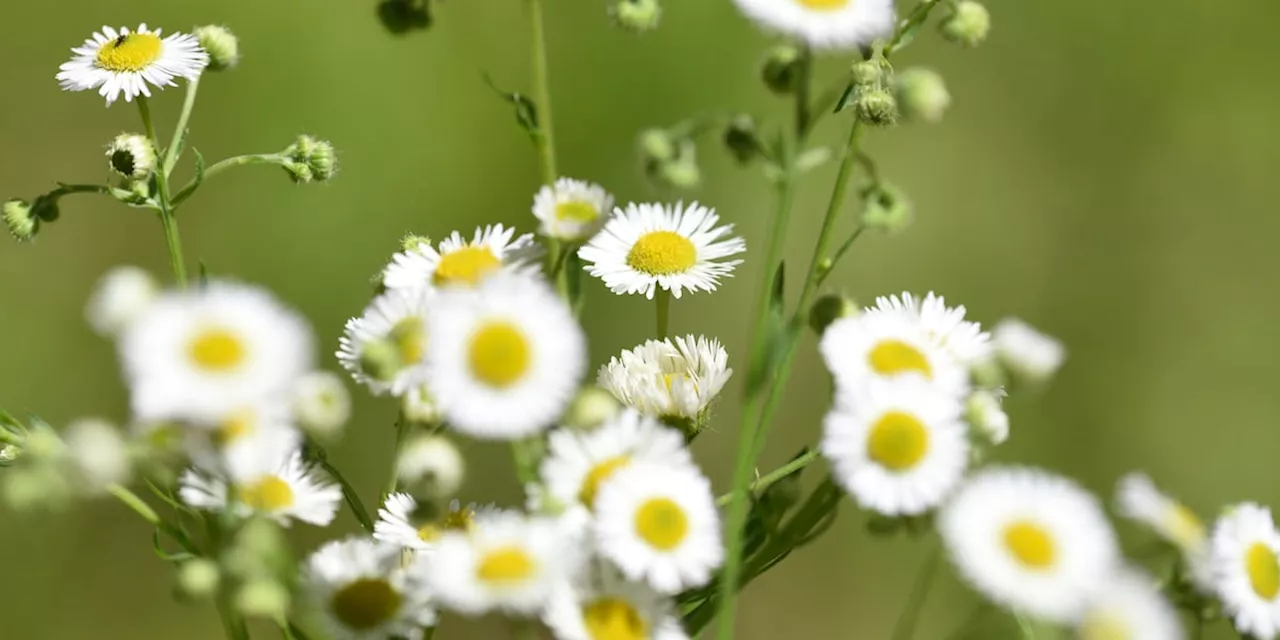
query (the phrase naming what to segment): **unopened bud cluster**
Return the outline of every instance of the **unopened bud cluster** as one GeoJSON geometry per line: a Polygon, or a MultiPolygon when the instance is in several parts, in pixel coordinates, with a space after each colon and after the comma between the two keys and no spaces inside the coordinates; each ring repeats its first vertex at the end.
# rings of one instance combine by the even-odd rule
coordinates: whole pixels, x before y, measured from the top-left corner
{"type": "Polygon", "coordinates": [[[315,182],[326,182],[333,177],[337,169],[336,153],[331,143],[306,135],[300,135],[296,141],[282,153],[284,157],[283,166],[295,183],[304,184],[315,182]]]}
{"type": "Polygon", "coordinates": [[[644,171],[649,178],[665,186],[680,189],[695,188],[701,181],[701,172],[697,162],[695,142],[689,137],[666,130],[654,128],[644,131],[640,138],[640,152],[644,171]]]}
{"type": "Polygon", "coordinates": [[[896,123],[899,111],[897,100],[891,89],[892,71],[884,61],[879,59],[857,61],[851,66],[852,102],[857,118],[866,123],[877,126],[888,126],[896,123]]]}
{"type": "Polygon", "coordinates": [[[637,33],[642,33],[656,29],[660,20],[662,9],[658,0],[616,0],[608,9],[609,16],[615,25],[625,30],[637,33]]]}
{"type": "Polygon", "coordinates": [[[864,190],[862,194],[864,203],[861,215],[861,223],[865,228],[891,234],[901,232],[909,225],[913,217],[912,205],[903,192],[889,184],[877,183],[864,190]]]}
{"type": "Polygon", "coordinates": [[[990,15],[986,7],[980,3],[970,0],[963,0],[953,5],[952,11],[940,24],[940,31],[944,38],[956,44],[967,47],[975,47],[984,42],[990,30],[990,15]]]}

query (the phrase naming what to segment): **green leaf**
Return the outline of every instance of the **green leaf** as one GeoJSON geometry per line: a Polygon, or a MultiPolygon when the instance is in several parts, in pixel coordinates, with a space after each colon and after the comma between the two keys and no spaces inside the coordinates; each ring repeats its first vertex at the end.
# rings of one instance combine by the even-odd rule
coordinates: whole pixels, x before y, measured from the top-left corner
{"type": "Polygon", "coordinates": [[[194,558],[193,554],[184,551],[178,552],[170,552],[165,550],[162,545],[160,540],[162,532],[160,527],[153,529],[153,548],[157,556],[162,560],[167,562],[178,563],[194,558]]]}
{"type": "Polygon", "coordinates": [[[166,490],[158,486],[150,479],[145,480],[148,487],[156,497],[176,511],[184,513],[194,513],[188,506],[176,499],[171,490],[166,490]]]}
{"type": "Polygon", "coordinates": [[[198,262],[198,284],[201,289],[207,288],[209,279],[209,271],[202,257],[198,262]]]}
{"type": "Polygon", "coordinates": [[[509,92],[498,88],[489,75],[485,74],[484,79],[487,84],[492,89],[504,100],[513,105],[517,122],[532,138],[536,139],[542,136],[538,114],[538,108],[535,102],[527,96],[518,92],[509,92]]]}
{"type": "Polygon", "coordinates": [[[854,96],[855,86],[851,81],[846,88],[839,99],[838,99],[834,108],[833,113],[838,113],[849,106],[854,96]]]}
{"type": "Polygon", "coordinates": [[[0,426],[10,427],[20,432],[24,432],[25,428],[19,420],[10,413],[3,409],[0,409],[0,426]]]}
{"type": "Polygon", "coordinates": [[[748,375],[747,389],[748,395],[753,394],[761,388],[774,370],[777,363],[781,358],[787,344],[789,332],[785,318],[785,261],[781,261],[774,274],[771,286],[768,308],[763,329],[765,338],[763,350],[754,359],[748,375]]]}

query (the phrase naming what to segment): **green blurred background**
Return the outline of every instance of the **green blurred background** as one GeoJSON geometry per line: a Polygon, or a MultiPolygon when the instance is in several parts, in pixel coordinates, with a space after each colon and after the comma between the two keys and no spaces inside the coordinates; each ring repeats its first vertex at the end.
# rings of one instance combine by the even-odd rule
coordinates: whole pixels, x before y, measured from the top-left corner
{"type": "MultiPolygon", "coordinates": [[[[870,135],[868,147],[917,204],[918,222],[903,236],[865,238],[831,281],[859,299],[901,290],[939,291],[986,323],[1017,314],[1066,341],[1070,362],[1045,394],[1011,398],[1012,436],[997,456],[1061,470],[1107,496],[1120,473],[1141,467],[1206,516],[1233,499],[1276,502],[1280,365],[1278,230],[1280,130],[1275,124],[1278,4],[1256,3],[989,0],[996,28],[986,47],[964,52],[927,35],[898,59],[898,65],[925,63],[945,73],[956,103],[943,125],[903,127],[870,135]]],[[[502,87],[527,88],[527,29],[521,1],[451,0],[439,7],[434,28],[405,37],[388,36],[375,18],[373,0],[245,0],[4,2],[0,196],[31,198],[55,183],[107,181],[102,146],[118,132],[139,129],[135,108],[122,102],[107,110],[93,93],[62,94],[53,78],[58,66],[96,27],[144,22],[171,30],[225,22],[242,37],[243,65],[204,81],[190,140],[208,159],[281,149],[302,131],[333,140],[343,169],[332,184],[297,188],[277,169],[247,168],[211,180],[181,215],[186,251],[214,271],[267,285],[313,320],[329,367],[342,323],[368,301],[368,281],[406,230],[438,236],[498,221],[533,230],[529,207],[539,180],[530,144],[480,77],[488,71],[502,87]]],[[[637,38],[609,27],[602,2],[550,0],[547,15],[557,138],[563,174],[602,182],[622,200],[675,199],[641,180],[633,148],[637,131],[700,113],[747,111],[776,122],[786,110],[757,83],[756,67],[768,39],[723,0],[667,0],[663,26],[637,38]]],[[[158,221],[108,200],[72,195],[33,245],[0,244],[0,406],[38,412],[55,425],[85,414],[126,420],[126,404],[111,345],[91,335],[81,308],[97,277],[114,264],[138,264],[164,276],[168,267],[158,221]]],[[[221,638],[211,607],[173,602],[171,570],[153,556],[146,526],[105,501],[47,517],[0,512],[0,638],[221,638]]],[[[847,504],[836,528],[747,591],[738,637],[887,638],[925,550],[919,541],[872,541],[863,532],[864,516],[847,504]]],[[[719,293],[683,299],[674,307],[674,328],[720,337],[742,370],[746,315],[761,275],[758,250],[719,293]]],[[[739,169],[710,141],[701,148],[706,185],[691,196],[717,208],[760,250],[770,195],[756,168],[739,169]]],[[[826,402],[823,370],[807,342],[764,464],[772,466],[815,437],[826,402]]],[[[361,397],[350,433],[332,455],[370,497],[387,472],[393,408],[361,397]]],[[[651,314],[643,299],[613,297],[593,281],[586,318],[594,366],[651,334],[651,314]]],[[[787,248],[795,263],[807,258],[833,174],[830,165],[805,179],[787,248]]],[[[735,439],[736,383],[696,451],[720,489],[726,487],[735,439]]],[[[916,637],[944,638],[978,602],[946,569],[916,637]]],[[[466,498],[514,503],[516,490],[502,450],[469,446],[474,461],[466,498]]],[[[153,102],[163,123],[173,122],[182,93],[171,89],[153,102]]],[[[355,528],[345,513],[332,530],[298,532],[303,546],[355,528]]],[[[998,614],[977,637],[1007,636],[998,614]]],[[[824,60],[824,78],[842,72],[847,58],[824,60]]],[[[830,143],[843,135],[829,121],[817,137],[830,143]]],[[[505,637],[495,625],[470,637],[505,637]]]]}

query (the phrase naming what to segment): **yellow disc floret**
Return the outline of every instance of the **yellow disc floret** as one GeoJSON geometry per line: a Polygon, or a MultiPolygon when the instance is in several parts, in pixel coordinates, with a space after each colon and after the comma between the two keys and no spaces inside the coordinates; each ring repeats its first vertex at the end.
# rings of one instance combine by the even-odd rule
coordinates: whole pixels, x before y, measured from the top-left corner
{"type": "Polygon", "coordinates": [[[494,549],[484,554],[476,568],[476,576],[480,581],[492,584],[509,584],[524,581],[532,577],[536,570],[537,562],[523,549],[516,546],[507,546],[494,549]]]}
{"type": "Polygon", "coordinates": [[[697,249],[690,240],[675,232],[662,230],[649,232],[640,237],[629,251],[626,260],[628,265],[638,271],[651,275],[669,275],[685,272],[697,262],[697,249]]]}
{"type": "Polygon", "coordinates": [[[644,640],[650,637],[647,622],[633,606],[624,600],[616,598],[602,598],[586,605],[583,609],[583,621],[591,640],[644,640]]]}
{"type": "Polygon", "coordinates": [[[868,435],[867,444],[868,458],[893,471],[906,471],[916,466],[929,450],[929,432],[921,421],[906,412],[891,411],[882,415],[871,428],[868,435]]]}
{"type": "Polygon", "coordinates": [[[678,547],[687,537],[689,525],[687,516],[679,504],[669,498],[654,498],[643,503],[636,512],[634,525],[637,535],[651,546],[663,551],[670,551],[678,547]]]}
{"type": "Polygon", "coordinates": [[[530,367],[531,361],[531,350],[529,342],[519,327],[512,323],[504,321],[491,321],[482,325],[471,337],[469,348],[469,363],[472,374],[481,381],[493,387],[507,387],[521,379],[530,367]]]}
{"type": "Polygon", "coordinates": [[[1042,525],[1026,520],[1018,520],[1005,527],[1003,534],[1003,540],[1006,548],[1015,559],[1025,568],[1033,570],[1045,570],[1054,566],[1057,556],[1057,550],[1052,535],[1042,525]]]}
{"type": "Polygon", "coordinates": [[[456,250],[442,256],[436,268],[434,276],[435,284],[440,285],[458,284],[475,285],[483,278],[501,266],[501,262],[487,246],[479,245],[470,245],[456,250]]]}
{"type": "Polygon", "coordinates": [[[911,372],[921,373],[927,378],[932,378],[932,371],[928,360],[922,352],[912,345],[902,341],[889,339],[881,341],[874,346],[868,355],[868,363],[872,370],[881,375],[889,376],[911,372]]]}
{"type": "Polygon", "coordinates": [[[196,334],[188,343],[188,356],[197,367],[211,373],[225,373],[235,369],[245,361],[248,350],[239,335],[223,327],[208,327],[196,334]]]}
{"type": "Polygon", "coordinates": [[[152,64],[160,57],[164,45],[158,36],[147,33],[132,33],[123,35],[101,46],[96,57],[96,63],[99,68],[115,72],[140,72],[152,64]]]}

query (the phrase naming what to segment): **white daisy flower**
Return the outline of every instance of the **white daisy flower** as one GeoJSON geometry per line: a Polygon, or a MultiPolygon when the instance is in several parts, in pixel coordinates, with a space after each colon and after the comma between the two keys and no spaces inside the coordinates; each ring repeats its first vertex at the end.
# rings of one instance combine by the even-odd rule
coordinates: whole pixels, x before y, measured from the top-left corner
{"type": "Polygon", "coordinates": [[[873,380],[863,387],[838,397],[835,406],[826,416],[821,451],[832,462],[836,479],[864,507],[886,515],[918,515],[939,506],[963,479],[969,458],[967,429],[961,418],[964,409],[956,398],[921,378],[912,376],[889,381],[873,380]]]}
{"type": "Polygon", "coordinates": [[[301,436],[292,425],[289,407],[283,403],[259,403],[231,411],[217,420],[186,423],[181,431],[183,445],[193,464],[200,469],[218,474],[225,474],[228,462],[231,458],[243,459],[256,449],[262,447],[271,447],[286,452],[301,445],[301,436]]]}
{"type": "Polygon", "coordinates": [[[894,379],[905,376],[921,376],[957,396],[963,396],[969,387],[968,371],[932,339],[916,319],[905,313],[868,312],[857,316],[839,318],[826,328],[820,342],[820,352],[839,389],[854,389],[871,379],[894,379]]]}
{"type": "Polygon", "coordinates": [[[1018,318],[1005,318],[996,324],[992,332],[996,354],[1001,363],[1016,376],[1032,383],[1043,383],[1053,376],[1062,365],[1066,356],[1065,346],[1059,340],[1041,332],[1018,318]]]}
{"type": "Polygon", "coordinates": [[[565,511],[566,526],[577,531],[587,525],[601,487],[620,470],[635,462],[640,462],[679,467],[692,467],[693,461],[681,433],[635,411],[628,409],[595,429],[585,432],[561,428],[551,433],[548,440],[548,452],[541,465],[541,477],[545,493],[540,498],[565,511]]]}
{"type": "Polygon", "coordinates": [[[429,425],[437,423],[440,418],[439,410],[434,398],[425,385],[418,385],[409,389],[401,398],[401,410],[405,419],[418,424],[429,425]]]}
{"type": "Polygon", "coordinates": [[[971,394],[965,404],[965,418],[977,433],[981,434],[982,439],[992,445],[998,445],[1007,440],[1009,432],[1009,418],[1002,407],[1002,400],[1005,393],[1001,390],[979,390],[971,394]]]}
{"type": "Polygon", "coordinates": [[[543,620],[558,640],[687,640],[670,600],[644,585],[627,581],[612,568],[598,564],[573,583],[564,583],[556,591],[543,615],[543,620]]]}
{"type": "Polygon", "coordinates": [[[443,436],[427,433],[412,437],[402,449],[397,467],[399,482],[402,486],[420,486],[435,497],[446,497],[454,495],[462,485],[465,473],[465,460],[452,441],[443,436]]]}
{"type": "Polygon", "coordinates": [[[673,594],[685,589],[707,584],[724,559],[719,518],[709,481],[690,467],[675,467],[645,462],[633,462],[617,472],[600,487],[595,503],[596,545],[601,556],[615,564],[628,579],[647,583],[660,593],[673,594]]]}
{"type": "Polygon", "coordinates": [[[471,436],[488,439],[510,439],[528,436],[546,427],[559,418],[577,390],[584,371],[586,347],[584,334],[567,305],[538,277],[516,273],[505,273],[489,277],[477,288],[452,288],[441,291],[431,309],[428,366],[428,384],[450,426],[471,436]]]}
{"type": "Polygon", "coordinates": [[[353,537],[326,544],[309,557],[303,575],[305,588],[329,635],[336,640],[383,640],[394,637],[416,640],[422,638],[422,629],[436,624],[436,611],[423,577],[427,568],[425,558],[414,558],[405,563],[397,546],[381,544],[365,538],[353,537]]]}
{"type": "Polygon", "coordinates": [[[456,231],[433,247],[424,242],[411,249],[395,254],[383,273],[383,285],[389,290],[416,290],[425,287],[439,287],[453,285],[473,286],[489,275],[507,267],[518,269],[529,267],[538,254],[538,248],[530,233],[513,238],[515,229],[498,224],[477,229],[469,243],[456,231]]]}
{"type": "Polygon", "coordinates": [[[1206,526],[1194,512],[1176,500],[1160,492],[1148,476],[1141,473],[1129,473],[1117,483],[1116,500],[1120,514],[1149,528],[1161,538],[1178,548],[1182,552],[1190,572],[1190,577],[1201,587],[1208,588],[1212,582],[1209,560],[1209,539],[1206,526]]]}
{"type": "Polygon", "coordinates": [[[105,337],[114,337],[118,335],[143,313],[160,294],[161,287],[150,274],[142,269],[130,266],[115,267],[99,280],[88,302],[85,313],[87,320],[95,332],[105,337]]]}
{"type": "Polygon", "coordinates": [[[800,39],[815,48],[830,49],[851,49],[871,44],[874,40],[884,38],[893,32],[896,18],[893,0],[734,0],[739,9],[765,29],[800,39]]]}
{"type": "Polygon", "coordinates": [[[1105,581],[1100,589],[1091,600],[1076,628],[1078,640],[1181,640],[1184,636],[1177,612],[1160,594],[1157,583],[1140,571],[1133,569],[1121,569],[1105,581]]]}
{"type": "Polygon", "coordinates": [[[551,186],[543,186],[534,197],[533,214],[541,223],[539,230],[542,235],[572,242],[588,239],[600,230],[613,210],[614,198],[599,185],[567,178],[560,178],[551,186]]]}
{"type": "Polygon", "coordinates": [[[1215,524],[1211,540],[1211,562],[1214,585],[1225,612],[1233,620],[1236,631],[1263,640],[1270,640],[1280,632],[1280,536],[1275,527],[1269,509],[1253,503],[1244,503],[1235,506],[1223,514],[1215,524]]]}
{"type": "Polygon", "coordinates": [[[722,260],[747,250],[742,238],[728,236],[733,232],[733,224],[716,227],[720,219],[713,210],[694,203],[688,205],[634,204],[618,209],[602,230],[578,252],[590,275],[601,278],[615,294],[643,294],[651,300],[659,288],[668,291],[678,300],[684,291],[715,291],[722,277],[729,277],[742,260],[722,260]]]}
{"type": "Polygon", "coordinates": [[[190,80],[198,77],[208,62],[208,57],[193,35],[177,33],[162,38],[160,29],[150,30],[142,23],[135,32],[124,26],[119,31],[106,25],[101,32],[95,32],[81,47],[73,48],[74,58],[62,65],[56,77],[63,90],[78,91],[97,89],[109,106],[123,94],[127,103],[139,95],[150,97],[149,84],[159,88],[176,85],[173,80],[179,76],[190,80]]]}
{"type": "Polygon", "coordinates": [[[991,600],[1013,610],[1054,622],[1068,622],[1077,619],[1104,579],[1119,565],[1116,539],[1096,499],[1070,480],[1037,470],[995,467],[977,473],[953,497],[940,511],[938,528],[954,564],[971,585],[991,600]]]}
{"type": "Polygon", "coordinates": [[[332,439],[337,437],[351,416],[351,396],[341,378],[329,371],[313,371],[296,382],[294,387],[292,408],[294,416],[299,426],[312,435],[332,439]]]}
{"type": "Polygon", "coordinates": [[[443,606],[467,615],[478,615],[492,611],[531,616],[544,608],[556,587],[576,571],[580,560],[554,521],[543,518],[529,518],[514,512],[494,511],[476,516],[471,533],[445,532],[439,539],[431,556],[430,584],[443,606]]]}
{"type": "Polygon", "coordinates": [[[448,532],[469,532],[474,528],[477,511],[473,505],[461,505],[456,499],[443,510],[429,505],[421,505],[407,493],[391,493],[379,510],[373,537],[381,541],[417,551],[430,551],[441,536],[448,532]]]}
{"type": "Polygon", "coordinates": [[[727,367],[728,354],[717,340],[691,335],[667,340],[650,340],[632,350],[624,351],[599,370],[597,384],[614,395],[620,402],[650,416],[697,419],[706,411],[734,372],[727,367]]]}
{"type": "Polygon", "coordinates": [[[908,292],[897,296],[878,297],[874,308],[867,309],[865,313],[904,313],[916,319],[929,337],[934,340],[963,365],[971,367],[989,358],[992,352],[991,335],[983,331],[978,323],[965,320],[966,310],[964,306],[947,307],[944,298],[930,292],[922,299],[908,292]]]}
{"type": "Polygon", "coordinates": [[[166,293],[148,307],[141,317],[129,325],[120,342],[120,354],[131,391],[131,403],[136,419],[143,421],[176,420],[211,422],[241,408],[277,398],[286,398],[296,380],[313,367],[313,337],[306,322],[262,289],[224,282],[210,282],[206,287],[166,293]]]}
{"type": "Polygon", "coordinates": [[[190,506],[206,510],[221,511],[230,508],[244,517],[256,512],[267,516],[286,527],[293,519],[319,526],[328,525],[335,516],[343,496],[339,487],[305,464],[297,447],[297,436],[285,436],[283,431],[273,431],[270,436],[259,439],[254,446],[234,449],[235,455],[226,455],[226,475],[190,469],[181,476],[179,495],[190,506]]]}
{"type": "Polygon", "coordinates": [[[337,354],[339,360],[357,382],[364,384],[376,395],[389,394],[400,396],[421,385],[426,377],[426,350],[428,339],[427,316],[434,297],[434,290],[420,287],[415,289],[389,290],[374,299],[359,318],[353,318],[347,321],[337,354]]]}

